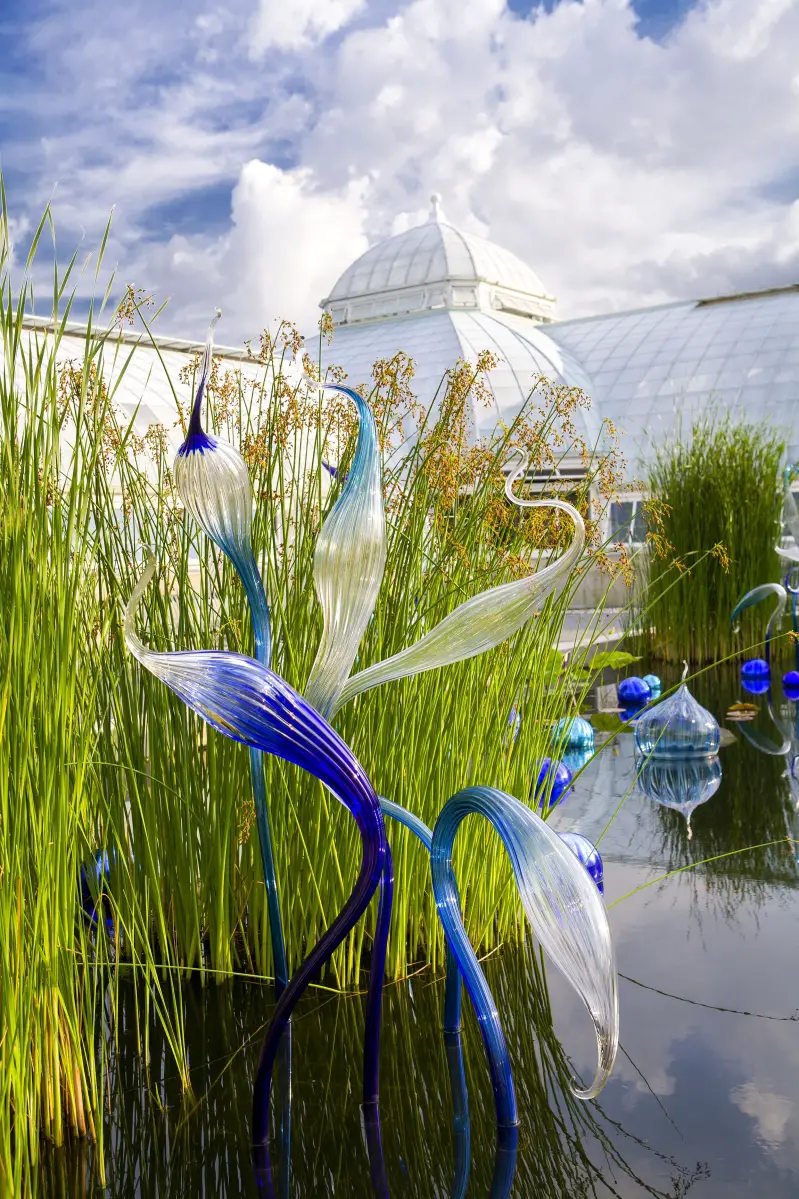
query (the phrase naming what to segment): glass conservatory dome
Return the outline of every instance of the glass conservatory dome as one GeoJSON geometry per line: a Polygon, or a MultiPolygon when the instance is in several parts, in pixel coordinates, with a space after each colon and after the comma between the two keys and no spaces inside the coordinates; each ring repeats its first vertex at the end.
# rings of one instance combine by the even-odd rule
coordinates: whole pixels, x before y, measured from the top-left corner
{"type": "MultiPolygon", "coordinates": [[[[547,336],[556,303],[533,270],[506,249],[456,228],[444,218],[438,197],[433,197],[432,211],[426,223],[373,246],[346,269],[319,306],[332,314],[335,330],[327,361],[343,367],[351,384],[370,383],[374,361],[391,358],[401,350],[414,360],[413,392],[426,407],[432,407],[445,372],[460,358],[473,362],[482,350],[492,351],[499,363],[487,376],[493,403],[472,403],[473,437],[488,435],[501,423],[510,423],[526,401],[538,376],[592,393],[591,381],[574,356],[547,336]]],[[[601,419],[593,407],[579,409],[575,419],[585,440],[593,446],[600,439],[601,419]]]]}
{"type": "Polygon", "coordinates": [[[507,312],[544,321],[553,319],[556,302],[531,268],[509,251],[489,241],[458,229],[445,219],[438,196],[433,195],[429,221],[372,246],[345,270],[320,306],[329,312],[337,325],[450,307],[463,310],[476,309],[507,312]]]}

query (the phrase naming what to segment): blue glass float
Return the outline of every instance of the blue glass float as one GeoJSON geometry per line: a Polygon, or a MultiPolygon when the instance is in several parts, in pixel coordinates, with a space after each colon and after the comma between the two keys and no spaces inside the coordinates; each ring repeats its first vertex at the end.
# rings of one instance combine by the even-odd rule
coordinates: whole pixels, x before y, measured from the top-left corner
{"type": "Polygon", "coordinates": [[[799,699],[799,671],[793,670],[787,672],[783,677],[783,690],[785,697],[791,700],[795,700],[799,699]]]}
{"type": "Polygon", "coordinates": [[[741,667],[741,675],[742,679],[760,679],[769,677],[770,670],[768,662],[762,658],[753,658],[745,661],[741,667]]]}
{"type": "Polygon", "coordinates": [[[643,714],[637,721],[635,729],[635,740],[638,751],[653,758],[698,757],[717,754],[720,744],[720,727],[714,716],[698,703],[683,682],[675,693],[643,714]]]}
{"type": "MultiPolygon", "coordinates": [[[[81,904],[84,915],[92,925],[99,924],[99,911],[103,911],[106,928],[112,933],[114,927],[107,896],[104,889],[105,882],[111,875],[111,862],[106,850],[96,850],[91,864],[81,866],[79,877],[81,895],[81,904]],[[94,888],[89,880],[94,876],[94,888]]],[[[113,856],[115,861],[116,855],[114,851],[113,856]]]]}
{"type": "Polygon", "coordinates": [[[759,695],[767,693],[770,689],[771,684],[768,676],[764,676],[750,678],[744,677],[741,678],[741,684],[744,690],[753,695],[759,695]]]}
{"type": "Polygon", "coordinates": [[[617,693],[620,705],[624,708],[635,709],[644,705],[650,701],[652,692],[643,678],[632,676],[621,681],[618,685],[617,693]]]}
{"type": "Polygon", "coordinates": [[[508,720],[508,733],[505,739],[505,744],[515,743],[518,737],[521,726],[522,718],[521,713],[514,705],[511,709],[508,720]]]}
{"type": "Polygon", "coordinates": [[[648,798],[660,805],[679,812],[686,818],[688,829],[688,840],[692,837],[690,822],[694,810],[712,798],[720,787],[722,775],[721,764],[717,756],[698,758],[666,760],[637,755],[638,787],[648,798]]]}
{"type": "Polygon", "coordinates": [[[562,761],[571,772],[573,776],[579,772],[594,755],[594,748],[586,747],[570,749],[563,754],[562,761]]]}
{"type": "Polygon", "coordinates": [[[594,749],[594,730],[590,723],[581,716],[562,717],[554,726],[552,737],[553,744],[562,749],[587,748],[594,749]]]}
{"type": "Polygon", "coordinates": [[[558,834],[585,867],[601,893],[604,894],[603,867],[601,855],[594,845],[584,836],[575,832],[564,832],[558,834]]]}
{"type": "Polygon", "coordinates": [[[650,673],[643,676],[642,680],[649,688],[652,695],[660,693],[662,689],[662,681],[659,676],[650,673]]]}
{"type": "Polygon", "coordinates": [[[561,801],[571,785],[573,777],[569,768],[562,762],[547,756],[541,761],[535,786],[535,796],[538,807],[544,815],[561,801]]]}

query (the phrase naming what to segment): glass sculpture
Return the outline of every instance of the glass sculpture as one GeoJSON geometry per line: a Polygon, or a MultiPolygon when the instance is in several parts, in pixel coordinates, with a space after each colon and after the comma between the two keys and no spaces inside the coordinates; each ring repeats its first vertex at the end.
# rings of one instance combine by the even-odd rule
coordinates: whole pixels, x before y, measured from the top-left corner
{"type": "Polygon", "coordinates": [[[750,660],[742,665],[742,676],[746,667],[746,677],[752,678],[760,674],[767,673],[770,668],[771,642],[779,630],[787,604],[787,591],[780,583],[766,583],[752,589],[740,599],[733,610],[730,620],[735,632],[740,630],[735,621],[743,611],[761,602],[770,596],[776,597],[777,603],[766,627],[764,649],[764,657],[750,660]]]}
{"type": "Polygon", "coordinates": [[[564,797],[571,785],[573,776],[569,768],[562,762],[546,756],[540,763],[534,790],[534,795],[537,802],[537,807],[544,815],[552,810],[564,797]]]}
{"type": "Polygon", "coordinates": [[[792,479],[797,472],[797,468],[789,464],[783,470],[783,506],[782,521],[783,527],[787,525],[794,539],[796,548],[785,548],[779,541],[775,548],[778,554],[785,560],[799,564],[799,511],[791,486],[792,479]]]}
{"type": "Polygon", "coordinates": [[[793,701],[799,699],[799,671],[792,670],[787,672],[783,677],[783,690],[786,698],[793,701]]]}
{"type": "MultiPolygon", "coordinates": [[[[289,761],[317,777],[352,814],[362,838],[362,861],[350,899],[303,961],[277,1000],[258,1065],[258,1079],[270,1080],[280,1038],[302,993],[362,916],[379,885],[387,895],[385,905],[389,911],[393,874],[380,803],[363,768],[337,733],[292,687],[265,665],[245,655],[220,651],[155,652],[147,648],[135,633],[135,613],[155,570],[155,559],[150,555],[145,570],[134,588],[125,612],[124,627],[125,644],[135,658],[217,731],[250,747],[289,761]]],[[[367,1024],[371,1018],[378,1026],[385,960],[377,943],[373,955],[367,1009],[367,1024]]],[[[377,1038],[366,1038],[364,1078],[377,1078],[377,1038]]],[[[266,1124],[255,1128],[255,1134],[265,1137],[268,1131],[268,1109],[266,1124]]]]}
{"type": "MultiPolygon", "coordinates": [[[[201,408],[211,369],[214,330],[221,313],[218,309],[209,327],[205,349],[200,365],[198,385],[185,440],[179,450],[174,463],[175,482],[183,504],[203,531],[230,560],[242,580],[250,611],[254,635],[256,659],[268,668],[271,661],[271,633],[269,612],[261,577],[253,552],[251,538],[253,499],[247,467],[239,452],[226,441],[208,435],[202,427],[201,408]]],[[[250,748],[251,777],[265,884],[276,986],[279,992],[288,982],[286,955],[266,794],[263,757],[260,749],[250,748]]]]}
{"type": "Polygon", "coordinates": [[[594,881],[600,894],[604,893],[603,866],[601,855],[594,845],[587,838],[576,832],[562,832],[558,834],[564,842],[578,858],[594,881]]]}
{"type": "Polygon", "coordinates": [[[718,753],[720,743],[720,727],[713,715],[698,703],[683,681],[675,693],[641,715],[636,723],[634,736],[637,749],[640,753],[657,758],[684,758],[705,756],[718,753]]]}
{"type": "MultiPolygon", "coordinates": [[[[379,887],[379,900],[366,1009],[363,1098],[365,1111],[377,1105],[381,997],[393,893],[393,871],[382,810],[411,827],[422,824],[403,809],[379,800],[360,764],[328,722],[342,704],[377,685],[481,654],[511,636],[564,584],[584,549],[585,529],[579,513],[563,500],[519,500],[512,489],[528,466],[524,458],[505,484],[509,500],[521,506],[557,508],[569,514],[576,533],[564,555],[531,576],[489,589],[464,602],[409,648],[348,678],[384,576],[386,548],[380,460],[374,418],[366,401],[350,388],[329,385],[354,401],[360,421],[353,465],[320,532],[314,560],[315,585],[323,617],[323,633],[304,698],[272,671],[269,611],[251,543],[252,497],[245,464],[234,448],[202,430],[201,405],[210,372],[213,326],[209,333],[187,435],[175,464],[175,475],[186,509],[233,563],[244,585],[252,616],[257,658],[221,651],[154,652],[135,634],[135,613],[156,568],[152,557],[134,589],[125,613],[125,641],[131,653],[217,731],[249,746],[268,892],[271,864],[270,921],[277,970],[282,937],[263,779],[263,752],[286,759],[317,777],[353,815],[362,839],[362,865],[350,898],[279,995],[261,1052],[255,1087],[254,1144],[264,1143],[268,1131],[271,1078],[281,1038],[300,995],[354,926],[379,887]]],[[[592,1097],[607,1078],[617,1048],[618,1017],[612,947],[605,912],[587,867],[597,868],[591,854],[567,846],[532,810],[501,792],[473,787],[447,803],[432,833],[424,825],[413,829],[429,845],[437,900],[451,953],[446,1010],[454,1020],[462,973],[484,1032],[500,1113],[516,1112],[512,1081],[495,1005],[463,928],[448,848],[462,813],[479,811],[493,822],[508,847],[525,907],[542,943],[584,999],[594,1019],[600,1046],[600,1065],[594,1084],[581,1096],[592,1097]]]]}
{"type": "Polygon", "coordinates": [[[643,706],[651,700],[651,691],[648,685],[641,677],[632,676],[620,681],[617,690],[619,703],[625,708],[634,709],[643,706]]]}
{"type": "Polygon", "coordinates": [[[794,647],[796,668],[799,672],[799,565],[795,564],[788,570],[784,580],[784,585],[791,598],[792,629],[794,636],[794,647]]]}
{"type": "Polygon", "coordinates": [[[585,1090],[574,1088],[576,1096],[586,1099],[596,1096],[609,1076],[618,1047],[618,1002],[614,954],[605,909],[592,878],[560,837],[534,811],[495,788],[470,787],[453,796],[444,806],[433,831],[431,858],[432,881],[438,912],[480,1022],[494,1093],[497,1124],[502,1128],[519,1122],[507,1048],[497,1009],[474,950],[465,933],[452,858],[455,835],[462,820],[474,812],[485,817],[498,832],[508,853],[525,913],[541,946],[581,997],[595,1025],[599,1064],[593,1081],[585,1090]]]}
{"type": "Polygon", "coordinates": [[[590,723],[584,718],[579,716],[561,718],[554,726],[552,734],[552,743],[561,750],[589,748],[593,750],[594,744],[594,730],[590,723]]]}
{"type": "Polygon", "coordinates": [[[654,696],[662,691],[662,681],[659,676],[651,673],[643,676],[642,681],[649,687],[651,695],[654,696]]]}
{"type": "Polygon", "coordinates": [[[693,837],[690,824],[693,811],[713,797],[721,784],[722,773],[720,759],[716,756],[702,758],[665,760],[638,756],[636,762],[639,790],[656,803],[680,812],[686,818],[689,840],[693,837]]]}

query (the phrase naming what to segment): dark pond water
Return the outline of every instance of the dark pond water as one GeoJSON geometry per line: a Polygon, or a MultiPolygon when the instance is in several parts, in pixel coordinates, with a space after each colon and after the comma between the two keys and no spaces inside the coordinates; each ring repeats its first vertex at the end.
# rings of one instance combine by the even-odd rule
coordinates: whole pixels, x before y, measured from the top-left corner
{"type": "MultiPolygon", "coordinates": [[[[493,1194],[560,1199],[592,1195],[786,1199],[799,1194],[799,879],[793,836],[799,837],[799,785],[790,777],[796,711],[775,689],[774,719],[760,696],[758,718],[749,725],[726,723],[735,740],[721,750],[721,784],[690,817],[657,803],[637,786],[632,737],[624,734],[581,774],[572,796],[552,816],[558,829],[578,829],[600,845],[620,976],[621,1045],[614,1076],[595,1104],[569,1100],[562,1085],[572,1070],[590,1077],[596,1049],[583,1008],[553,971],[548,982],[554,1025],[569,1061],[559,1054],[553,1037],[535,1035],[547,1022],[530,997],[538,965],[533,949],[495,954],[485,968],[504,1017],[522,1113],[515,1164],[506,1152],[496,1163],[491,1091],[478,1030],[468,1013],[461,1044],[445,1044],[440,1029],[444,986],[426,972],[386,990],[382,1063],[382,1163],[367,1154],[359,1107],[363,1002],[317,989],[304,1002],[293,1024],[289,1155],[276,1144],[274,1193],[281,1197],[486,1197],[493,1194]],[[717,860],[638,890],[644,884],[709,857],[717,860]],[[465,1074],[468,1120],[458,1083],[461,1060],[465,1074]],[[497,1181],[515,1165],[513,1185],[497,1181]]],[[[191,992],[186,1010],[196,1098],[182,1103],[167,1047],[155,1026],[150,1027],[150,1089],[133,1052],[142,1027],[132,1000],[122,1013],[106,1135],[107,1187],[98,1184],[90,1149],[47,1157],[43,1191],[58,1196],[246,1196],[266,1193],[254,1179],[249,1142],[252,1073],[271,1004],[270,990],[244,985],[191,992]]],[[[693,682],[692,692],[723,721],[730,702],[746,698],[733,673],[693,682]]],[[[284,1126],[288,1108],[285,1087],[276,1105],[284,1126]]],[[[653,780],[662,796],[669,781],[653,780]]]]}

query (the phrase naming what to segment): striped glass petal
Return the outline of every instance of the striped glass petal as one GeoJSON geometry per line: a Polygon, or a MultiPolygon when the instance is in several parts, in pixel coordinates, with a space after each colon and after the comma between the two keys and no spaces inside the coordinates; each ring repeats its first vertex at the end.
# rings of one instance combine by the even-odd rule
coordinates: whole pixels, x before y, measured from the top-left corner
{"type": "Polygon", "coordinates": [[[368,403],[355,391],[339,385],[325,385],[350,397],[359,409],[359,432],[353,463],[342,491],[320,531],[314,554],[314,582],[324,621],[322,637],[305,691],[308,700],[324,717],[329,717],[355,660],[359,646],[373,612],[385,568],[386,540],[380,457],[375,420],[368,403]]]}
{"type": "Polygon", "coordinates": [[[581,555],[585,540],[585,527],[579,512],[570,504],[556,499],[522,500],[513,495],[512,486],[527,469],[526,460],[508,479],[505,492],[513,503],[526,507],[555,508],[566,512],[574,523],[575,534],[569,549],[554,563],[526,578],[489,589],[464,602],[415,644],[351,677],[332,706],[331,715],[356,696],[381,684],[473,657],[495,647],[518,631],[540,606],[543,600],[565,583],[581,555]]]}
{"type": "MultiPolygon", "coordinates": [[[[362,836],[363,852],[359,874],[349,900],[302,963],[277,1002],[260,1057],[258,1094],[266,1097],[266,1107],[257,1111],[256,1138],[263,1139],[267,1134],[269,1085],[280,1037],[301,994],[358,921],[380,883],[392,878],[391,860],[378,799],[365,771],[340,736],[289,684],[261,663],[240,654],[216,651],[153,652],[144,645],[135,632],[135,611],[156,567],[152,556],[132,594],[125,613],[125,641],[129,650],[145,668],[161,680],[193,710],[220,732],[253,748],[290,761],[318,778],[351,813],[362,836]]],[[[382,971],[378,980],[373,971],[367,1004],[367,1021],[376,1031],[365,1047],[365,1076],[376,1080],[377,1039],[382,971]]]]}

